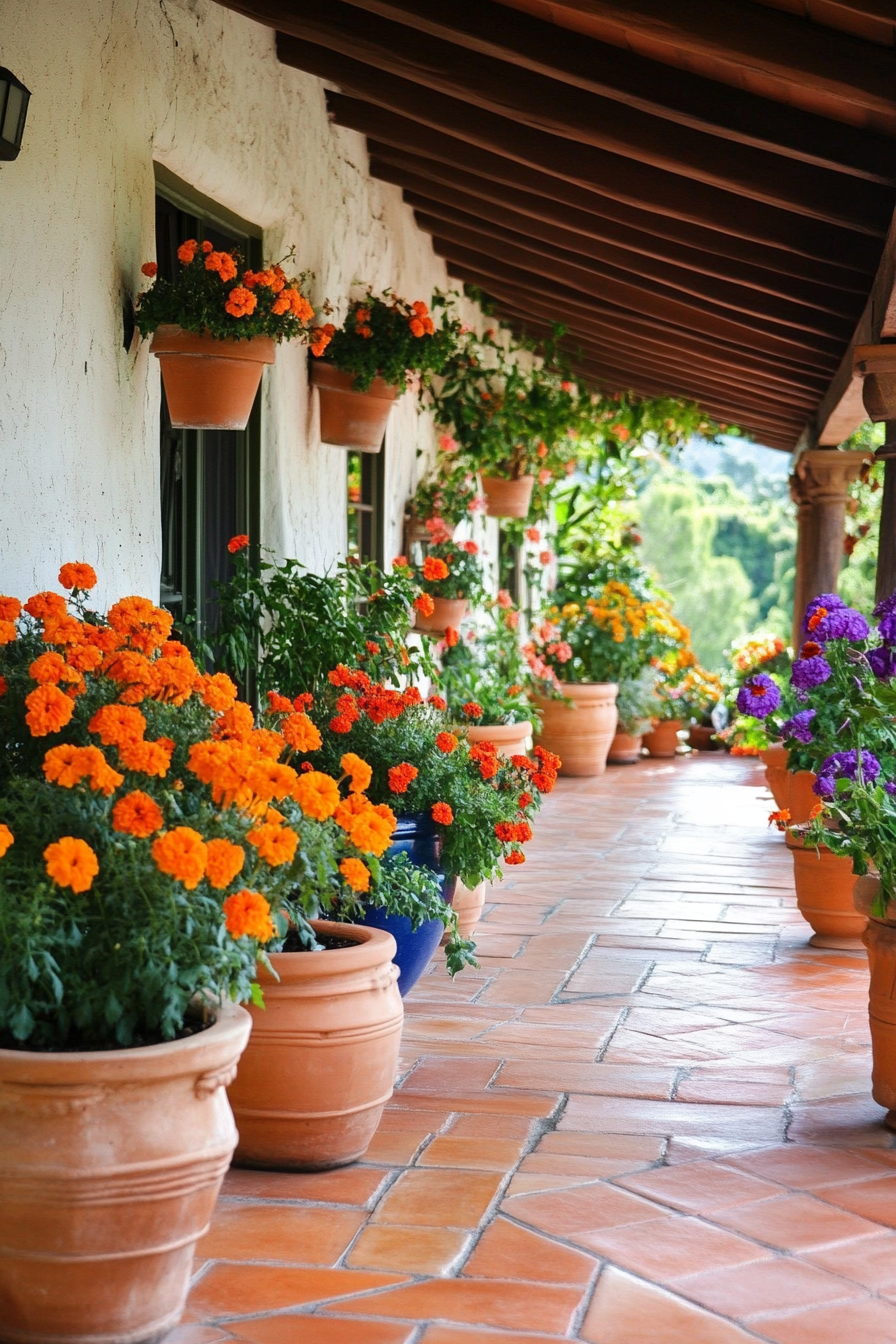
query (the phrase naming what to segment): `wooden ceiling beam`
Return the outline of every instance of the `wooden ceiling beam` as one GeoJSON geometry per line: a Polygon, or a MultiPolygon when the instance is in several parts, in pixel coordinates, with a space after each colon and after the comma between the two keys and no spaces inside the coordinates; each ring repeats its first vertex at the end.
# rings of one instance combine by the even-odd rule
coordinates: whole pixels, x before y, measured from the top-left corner
{"type": "Polygon", "coordinates": [[[883,237],[893,210],[893,188],[854,178],[846,190],[842,175],[804,162],[796,173],[788,160],[753,147],[715,137],[534,72],[462,48],[336,0],[321,8],[318,0],[292,0],[284,29],[278,36],[278,55],[289,63],[302,66],[304,47],[323,48],[339,59],[329,76],[348,89],[358,77],[356,66],[368,67],[388,98],[391,81],[397,81],[396,96],[401,97],[407,84],[422,86],[430,98],[434,92],[539,132],[603,151],[727,192],[838,227],[883,237]]]}
{"type": "Polygon", "coordinates": [[[620,248],[582,241],[562,229],[545,227],[526,230],[527,220],[504,213],[500,223],[475,213],[475,202],[470,210],[430,201],[414,192],[405,192],[405,201],[414,208],[419,226],[431,235],[450,229],[460,242],[465,234],[477,234],[569,264],[576,264],[597,274],[620,279],[664,293],[675,292],[685,301],[694,299],[711,306],[710,311],[726,310],[729,316],[741,315],[756,320],[847,341],[855,322],[740,287],[702,276],[667,263],[649,262],[620,248]]]}
{"type": "Polygon", "coordinates": [[[674,5],[662,0],[503,0],[508,8],[548,18],[563,27],[717,81],[753,91],[771,99],[825,115],[851,125],[866,126],[890,135],[896,134],[896,60],[891,50],[779,11],[757,6],[748,0],[679,0],[674,5]]]}

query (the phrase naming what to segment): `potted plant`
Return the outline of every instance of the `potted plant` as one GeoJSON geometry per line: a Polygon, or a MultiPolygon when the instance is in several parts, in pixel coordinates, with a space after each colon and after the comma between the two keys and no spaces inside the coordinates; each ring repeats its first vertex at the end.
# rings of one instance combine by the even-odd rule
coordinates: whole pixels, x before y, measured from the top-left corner
{"type": "Polygon", "coordinates": [[[638,676],[620,681],[617,699],[617,728],[608,753],[608,764],[630,764],[640,761],[643,735],[651,729],[655,679],[652,669],[648,667],[641,670],[638,676]]]}
{"type": "Polygon", "coordinates": [[[716,731],[712,721],[713,712],[723,699],[725,690],[722,678],[716,674],[708,672],[697,663],[688,669],[684,678],[680,700],[683,712],[689,720],[688,739],[689,745],[696,750],[715,751],[722,747],[715,735],[716,731]]]}
{"type": "Polygon", "coordinates": [[[441,295],[435,295],[429,306],[421,300],[410,303],[387,290],[381,296],[370,292],[351,303],[341,328],[328,324],[322,330],[326,340],[312,343],[311,380],[319,392],[321,440],[326,443],[358,451],[379,452],[391,407],[397,396],[406,389],[409,373],[426,379],[442,370],[454,350],[460,323],[448,316],[441,295]],[[429,309],[442,310],[438,327],[429,309]]]}
{"type": "Polygon", "coordinates": [[[469,606],[478,604],[483,594],[481,563],[478,558],[479,548],[474,540],[454,542],[446,529],[445,533],[434,533],[420,566],[407,566],[402,556],[393,561],[393,568],[408,569],[419,586],[421,596],[429,601],[415,600],[416,629],[424,633],[444,636],[452,632],[455,637],[469,606]]]}
{"type": "Polygon", "coordinates": [[[84,1342],[155,1338],[178,1323],[186,1296],[195,1242],[203,1234],[237,1138],[225,1092],[246,1042],[251,1020],[238,1003],[261,996],[255,983],[257,954],[273,935],[293,875],[257,841],[259,817],[298,777],[271,759],[271,741],[251,733],[252,717],[227,676],[201,675],[186,648],[169,637],[173,618],[144,597],[123,597],[104,616],[87,606],[97,576],[87,564],[64,564],[58,579],[71,597],[44,591],[27,600],[0,597],[0,919],[5,933],[0,948],[0,1126],[7,1216],[0,1279],[4,1334],[20,1340],[77,1339],[84,1342]],[[196,762],[219,758],[246,716],[240,789],[201,777],[196,762]]]}
{"type": "MultiPolygon", "coordinates": [[[[720,737],[736,755],[751,755],[760,758],[766,766],[766,781],[778,807],[789,809],[791,781],[787,773],[788,751],[771,737],[763,720],[737,710],[737,697],[745,681],[758,671],[770,676],[786,698],[791,656],[783,638],[761,630],[734,644],[729,652],[730,668],[725,677],[727,688],[725,703],[732,715],[730,722],[720,737]]],[[[806,820],[813,801],[810,795],[801,820],[806,820]]]]}
{"type": "Polygon", "coordinates": [[[313,328],[314,310],[301,290],[309,276],[287,277],[282,264],[292,262],[295,251],[259,272],[243,269],[240,253],[216,250],[210,242],[183,241],[177,252],[181,268],[173,282],[159,277],[157,263],[145,262],[141,271],[155,283],[136,299],[136,325],[142,336],[152,336],[151,352],[159,359],[171,423],[174,427],[242,430],[247,424],[265,365],[274,363],[276,343],[301,337],[322,352],[329,338],[321,328],[313,328]]]}

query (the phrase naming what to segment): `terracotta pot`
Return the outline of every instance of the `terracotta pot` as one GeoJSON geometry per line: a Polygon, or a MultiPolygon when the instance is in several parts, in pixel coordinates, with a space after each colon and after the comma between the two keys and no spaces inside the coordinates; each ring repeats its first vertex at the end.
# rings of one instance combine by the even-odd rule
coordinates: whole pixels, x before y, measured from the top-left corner
{"type": "Polygon", "coordinates": [[[500,477],[481,477],[483,493],[487,501],[486,515],[494,517],[527,518],[535,481],[533,475],[524,475],[514,480],[500,477]]]}
{"type": "Polygon", "coordinates": [[[311,357],[311,384],[318,389],[320,406],[320,432],[322,442],[351,450],[375,453],[380,452],[391,408],[398,394],[398,387],[387,383],[382,379],[376,377],[366,393],[355,390],[353,376],[337,369],[326,361],[311,357]]]}
{"type": "Polygon", "coordinates": [[[608,757],[608,763],[617,764],[629,764],[638,762],[641,758],[641,752],[643,737],[617,732],[613,738],[610,747],[608,757]]]}
{"type": "Polygon", "coordinates": [[[691,747],[700,751],[716,751],[721,750],[721,743],[715,738],[715,729],[711,726],[694,724],[689,727],[688,734],[688,742],[691,747]]]}
{"type": "Polygon", "coordinates": [[[878,422],[896,418],[896,345],[858,345],[854,351],[854,370],[863,376],[862,396],[866,411],[872,420],[878,422]]]}
{"type": "Polygon", "coordinates": [[[595,776],[604,773],[609,749],[615,734],[617,718],[616,705],[617,683],[563,683],[562,692],[566,700],[553,700],[538,696],[533,697],[542,717],[542,728],[537,737],[538,743],[561,758],[560,774],[572,776],[595,776]]]}
{"type": "Polygon", "coordinates": [[[316,952],[277,953],[270,956],[279,984],[259,965],[266,1008],[250,1007],[254,1030],[238,1074],[228,1093],[241,1136],[234,1161],[241,1166],[291,1170],[321,1170],[352,1163],[365,1153],[393,1089],[404,1010],[396,983],[399,974],[392,962],[396,943],[390,934],[372,927],[313,921],[316,932],[354,941],[357,946],[316,952]]]}
{"type": "Polygon", "coordinates": [[[891,923],[871,917],[862,940],[868,952],[870,973],[869,1002],[869,1022],[872,1045],[872,1096],[877,1103],[888,1110],[884,1122],[889,1129],[896,1129],[896,928],[891,923]]]}
{"type": "Polygon", "coordinates": [[[855,880],[850,859],[835,855],[824,845],[818,850],[813,846],[804,844],[802,837],[786,832],[786,842],[792,854],[798,909],[814,931],[809,943],[817,947],[850,950],[860,950],[862,936],[867,925],[867,917],[856,910],[853,899],[855,880]]]}
{"type": "Polygon", "coordinates": [[[246,427],[261,380],[264,365],[275,363],[276,349],[274,341],[269,337],[257,336],[247,340],[219,339],[186,331],[175,325],[160,325],[152,336],[151,351],[159,360],[172,427],[223,430],[242,430],[246,427]]]}
{"type": "Polygon", "coordinates": [[[243,1009],[227,1004],[212,1027],[179,1041],[141,1048],[78,1053],[48,1053],[0,1049],[0,1200],[4,1212],[0,1232],[0,1339],[25,1344],[125,1344],[161,1337],[179,1322],[187,1294],[195,1244],[205,1233],[238,1136],[224,1088],[232,1078],[249,1035],[250,1017],[243,1009]]]}
{"type": "Polygon", "coordinates": [[[434,610],[430,616],[424,616],[418,609],[416,612],[415,627],[417,631],[443,636],[449,626],[458,630],[469,606],[467,599],[447,599],[433,596],[434,610]]]}
{"type": "Polygon", "coordinates": [[[813,793],[812,788],[816,780],[816,775],[809,771],[799,771],[787,774],[787,791],[784,805],[790,812],[792,824],[802,824],[809,821],[811,811],[819,802],[818,796],[813,793]]]}
{"type": "Polygon", "coordinates": [[[457,916],[459,933],[465,938],[471,938],[481,918],[489,883],[485,880],[471,890],[458,879],[451,904],[457,916]]]}
{"type": "Polygon", "coordinates": [[[498,755],[508,759],[514,755],[522,755],[528,752],[534,726],[527,720],[512,724],[488,725],[473,725],[456,727],[456,732],[465,736],[471,743],[490,741],[496,747],[498,755]]]}
{"type": "Polygon", "coordinates": [[[674,757],[679,743],[677,734],[681,727],[681,720],[664,720],[658,722],[652,731],[644,735],[643,743],[651,757],[664,758],[674,757]]]}
{"type": "MultiPolygon", "coordinates": [[[[766,767],[765,775],[767,784],[778,809],[789,809],[789,777],[787,772],[788,750],[780,744],[774,744],[760,752],[760,756],[766,767]]],[[[801,820],[808,820],[807,816],[801,820]]]]}

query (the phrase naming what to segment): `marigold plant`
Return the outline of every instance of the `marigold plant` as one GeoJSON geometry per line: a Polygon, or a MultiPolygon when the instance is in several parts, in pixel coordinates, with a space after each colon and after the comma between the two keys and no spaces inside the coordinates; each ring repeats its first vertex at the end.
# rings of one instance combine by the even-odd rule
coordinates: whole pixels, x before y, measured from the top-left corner
{"type": "Polygon", "coordinates": [[[425,380],[440,373],[456,348],[460,323],[446,313],[443,296],[435,294],[428,304],[421,300],[409,302],[386,290],[381,296],[371,292],[351,303],[340,329],[330,328],[331,338],[324,348],[311,347],[313,356],[326,355],[327,361],[343,372],[353,375],[355,390],[367,392],[376,376],[404,392],[409,372],[419,373],[425,380]]]}

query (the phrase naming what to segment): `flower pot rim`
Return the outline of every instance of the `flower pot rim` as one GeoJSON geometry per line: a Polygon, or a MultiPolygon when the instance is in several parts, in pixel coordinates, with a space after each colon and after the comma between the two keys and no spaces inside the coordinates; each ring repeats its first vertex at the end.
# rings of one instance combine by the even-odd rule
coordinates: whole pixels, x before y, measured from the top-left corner
{"type": "Polygon", "coordinates": [[[323,357],[311,356],[311,384],[337,392],[392,402],[400,395],[398,385],[390,383],[377,374],[368,389],[361,391],[354,386],[354,375],[338,368],[333,362],[323,357]]]}
{"type": "MultiPolygon", "coordinates": [[[[387,960],[392,960],[396,950],[395,940],[388,932],[368,926],[324,920],[310,920],[314,932],[337,938],[351,938],[355,945],[348,948],[326,949],[322,952],[299,951],[293,952],[273,952],[269,954],[272,965],[279,976],[281,983],[335,976],[376,966],[387,960]]],[[[271,980],[268,974],[261,983],[270,985],[271,980]]]]}
{"type": "MultiPolygon", "coordinates": [[[[451,730],[458,734],[469,736],[470,733],[482,733],[486,735],[486,741],[489,734],[494,735],[497,740],[511,740],[515,738],[527,736],[532,732],[533,726],[531,720],[523,720],[508,724],[489,724],[481,723],[465,725],[453,725],[451,730]]],[[[472,740],[484,740],[482,738],[472,740]]]]}
{"type": "MultiPolygon", "coordinates": [[[[559,687],[562,693],[567,688],[603,688],[618,691],[619,683],[611,681],[591,681],[581,680],[573,682],[563,682],[559,683],[559,687]]],[[[554,697],[546,697],[537,692],[534,693],[536,699],[549,703],[558,703],[554,697]]]]}
{"type": "Polygon", "coordinates": [[[272,337],[261,335],[243,338],[230,337],[218,338],[207,332],[200,333],[188,331],[177,324],[162,324],[152,333],[150,349],[155,356],[167,354],[180,354],[201,357],[228,358],[272,364],[276,361],[276,343],[272,337]]]}
{"type": "Polygon", "coordinates": [[[493,471],[486,474],[481,474],[481,480],[483,484],[487,481],[499,481],[511,484],[534,484],[535,478],[534,474],[526,473],[516,477],[505,475],[493,471]]]}
{"type": "Polygon", "coordinates": [[[0,1049],[0,1073],[6,1081],[40,1083],[50,1085],[83,1080],[86,1065],[92,1081],[126,1084],[135,1073],[144,1078],[177,1076],[208,1067],[208,1060],[197,1061],[196,1057],[215,1047],[224,1055],[232,1051],[233,1037],[248,1036],[251,1024],[250,1014],[241,1006],[227,1001],[215,1006],[215,1020],[210,1026],[188,1037],[149,1045],[90,1051],[38,1051],[0,1049]]]}

